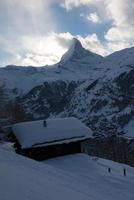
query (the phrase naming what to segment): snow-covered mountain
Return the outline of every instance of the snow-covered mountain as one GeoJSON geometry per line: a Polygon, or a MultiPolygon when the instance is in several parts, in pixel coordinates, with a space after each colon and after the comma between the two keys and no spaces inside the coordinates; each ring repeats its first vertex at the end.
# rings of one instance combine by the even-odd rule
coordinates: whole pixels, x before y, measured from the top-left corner
{"type": "Polygon", "coordinates": [[[66,81],[73,81],[71,80],[79,81],[87,79],[92,71],[98,63],[103,62],[104,58],[87,50],[83,48],[81,44],[77,39],[73,39],[71,45],[69,49],[62,57],[60,62],[52,66],[36,67],[28,66],[30,67],[20,66],[16,66],[12,65],[2,68],[0,68],[0,85],[5,85],[9,90],[13,90],[16,88],[18,91],[20,96],[20,93],[25,94],[29,91],[34,87],[41,84],[46,81],[51,82],[59,80],[66,81]]]}
{"type": "Polygon", "coordinates": [[[132,129],[134,125],[134,81],[133,83],[134,75],[134,48],[129,48],[131,49],[126,49],[115,53],[105,58],[103,62],[97,65],[97,68],[100,69],[99,73],[96,71],[93,72],[91,77],[75,90],[75,94],[72,99],[70,103],[68,104],[68,108],[59,115],[63,116],[74,115],[76,116],[90,126],[94,131],[95,135],[105,135],[103,136],[114,134],[126,134],[130,137],[134,137],[132,129]]]}
{"type": "Polygon", "coordinates": [[[93,69],[95,65],[101,63],[104,59],[103,57],[94,53],[90,52],[82,47],[82,46],[79,40],[75,38],[72,41],[71,45],[69,49],[62,57],[60,62],[59,63],[60,66],[65,68],[67,69],[74,70],[72,69],[81,70],[85,71],[83,70],[89,71],[92,67],[93,69]],[[83,69],[80,69],[81,68],[83,69]]]}
{"type": "Polygon", "coordinates": [[[130,48],[127,48],[123,50],[119,51],[116,52],[106,57],[107,60],[117,65],[121,66],[130,65],[134,65],[134,55],[133,57],[134,53],[134,47],[130,48]]]}
{"type": "Polygon", "coordinates": [[[1,107],[0,105],[1,113],[1,119],[5,121],[7,118],[14,119],[13,121],[18,121],[27,120],[33,118],[45,118],[59,116],[76,116],[90,126],[95,135],[103,135],[120,134],[125,133],[130,135],[130,130],[133,124],[134,110],[134,85],[133,81],[134,73],[134,48],[131,48],[120,51],[104,58],[83,48],[79,41],[77,39],[73,39],[72,43],[68,51],[62,57],[60,62],[54,65],[39,68],[31,67],[25,67],[9,66],[4,68],[0,68],[0,85],[1,107]]]}

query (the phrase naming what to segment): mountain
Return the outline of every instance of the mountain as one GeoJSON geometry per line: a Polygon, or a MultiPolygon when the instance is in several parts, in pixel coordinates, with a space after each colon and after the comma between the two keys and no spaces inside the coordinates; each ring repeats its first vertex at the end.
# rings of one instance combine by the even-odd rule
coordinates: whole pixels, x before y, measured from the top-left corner
{"type": "Polygon", "coordinates": [[[79,40],[75,38],[72,41],[71,45],[68,51],[63,55],[59,64],[60,64],[62,68],[64,64],[64,67],[72,69],[72,66],[74,69],[74,67],[78,70],[81,66],[82,70],[84,68],[88,70],[89,67],[89,69],[95,67],[93,66],[103,61],[105,59],[102,56],[98,55],[87,50],[83,48],[79,40]],[[77,62],[77,66],[76,64],[77,62]]]}
{"type": "Polygon", "coordinates": [[[124,65],[122,66],[127,65],[134,65],[134,55],[133,57],[134,53],[134,47],[130,48],[127,48],[120,51],[118,51],[106,57],[107,60],[117,65],[121,66],[124,65]]]}
{"type": "Polygon", "coordinates": [[[105,60],[96,67],[101,70],[98,75],[97,71],[93,71],[92,78],[90,78],[77,88],[74,95],[72,99],[69,103],[67,109],[59,114],[62,116],[74,115],[86,123],[93,130],[95,135],[102,135],[104,136],[116,134],[126,134],[130,137],[134,137],[133,130],[132,132],[132,127],[134,127],[134,80],[133,82],[134,74],[134,48],[130,48],[115,53],[105,58],[105,60]]]}
{"type": "Polygon", "coordinates": [[[41,67],[37,67],[27,66],[29,67],[21,66],[16,66],[12,65],[2,68],[0,68],[0,85],[4,85],[3,84],[7,86],[9,90],[14,90],[14,89],[18,90],[19,95],[21,94],[19,93],[25,94],[29,91],[34,87],[41,84],[46,81],[48,82],[60,80],[64,81],[66,80],[71,81],[73,80],[78,81],[87,79],[89,76],[89,74],[97,64],[103,60],[104,60],[104,58],[96,54],[94,54],[83,48],[81,44],[77,39],[73,39],[70,47],[68,51],[62,57],[60,62],[54,65],[41,67]]]}
{"type": "Polygon", "coordinates": [[[134,48],[131,48],[116,52],[104,58],[83,48],[81,44],[77,39],[73,39],[72,43],[69,49],[62,57],[59,63],[54,65],[37,68],[30,66],[31,67],[8,66],[4,68],[0,68],[0,97],[1,104],[0,108],[1,112],[0,115],[1,121],[4,125],[8,120],[8,123],[12,123],[18,121],[61,116],[76,116],[88,125],[93,131],[95,135],[101,135],[105,136],[109,135],[126,134],[130,135],[130,130],[132,130],[134,113],[133,105],[134,99],[134,85],[133,81],[134,73],[134,48]]]}
{"type": "MultiPolygon", "coordinates": [[[[22,105],[26,113],[30,113],[30,117],[32,116],[35,118],[45,117],[49,117],[51,112],[57,114],[64,110],[74,93],[76,87],[77,87],[91,76],[97,64],[104,60],[104,58],[87,50],[83,48],[81,44],[77,39],[73,39],[70,47],[68,51],[62,57],[60,62],[54,65],[50,66],[38,67],[38,68],[30,66],[29,67],[21,66],[17,66],[11,65],[6,67],[0,68],[0,89],[1,103],[2,107],[0,109],[2,114],[1,115],[2,120],[1,121],[5,123],[7,117],[9,122],[11,118],[16,118],[16,116],[12,116],[12,113],[17,113],[17,109],[23,116],[24,111],[20,111],[19,105],[22,105]]],[[[23,118],[16,115],[19,120],[23,118]]]]}

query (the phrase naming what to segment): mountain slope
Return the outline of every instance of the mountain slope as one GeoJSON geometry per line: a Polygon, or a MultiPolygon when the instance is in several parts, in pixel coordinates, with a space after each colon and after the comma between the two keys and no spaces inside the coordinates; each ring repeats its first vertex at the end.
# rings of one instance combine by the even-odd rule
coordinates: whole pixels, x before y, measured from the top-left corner
{"type": "MultiPolygon", "coordinates": [[[[93,78],[88,80],[79,87],[76,90],[75,94],[70,102],[66,111],[62,112],[60,116],[67,116],[74,115],[89,125],[94,131],[94,135],[106,135],[126,133],[125,130],[125,126],[129,124],[130,121],[133,121],[134,117],[134,84],[133,80],[134,74],[134,65],[133,60],[129,62],[127,61],[128,64],[126,66],[126,59],[125,64],[120,66],[120,63],[118,63],[118,57],[115,53],[115,57],[113,58],[114,55],[111,55],[112,59],[117,64],[113,64],[112,61],[107,62],[107,60],[99,65],[105,70],[99,76],[95,71],[92,75],[93,78]]],[[[124,54],[124,50],[122,53],[124,54]]],[[[120,54],[121,56],[121,51],[120,54]]]]}
{"type": "MultiPolygon", "coordinates": [[[[0,68],[0,85],[4,85],[10,90],[14,90],[14,89],[18,90],[18,94],[25,94],[31,90],[34,87],[41,84],[46,81],[48,82],[60,80],[64,81],[66,80],[73,81],[73,80],[77,81],[84,80],[88,78],[90,71],[92,74],[92,71],[95,67],[97,63],[104,60],[104,58],[96,54],[94,54],[83,48],[81,44],[77,39],[73,39],[72,43],[69,49],[62,58],[60,62],[56,64],[51,66],[37,67],[38,68],[34,67],[28,66],[30,67],[14,66],[9,66],[2,68],[0,68]]],[[[13,91],[10,92],[13,93],[13,91]]]]}
{"type": "Polygon", "coordinates": [[[106,57],[107,60],[115,64],[116,65],[122,66],[123,64],[123,66],[126,65],[134,65],[134,55],[133,57],[134,53],[134,47],[130,47],[132,48],[127,48],[120,51],[118,51],[106,57]]]}
{"type": "Polygon", "coordinates": [[[1,109],[2,113],[0,117],[8,120],[12,123],[17,121],[21,121],[30,119],[44,118],[60,116],[76,116],[89,126],[94,131],[94,135],[103,135],[103,136],[116,134],[128,134],[129,127],[132,127],[132,123],[134,118],[134,85],[133,81],[134,73],[134,48],[131,48],[120,51],[104,58],[89,51],[83,48],[79,41],[77,39],[73,39],[72,44],[67,53],[62,57],[60,62],[55,65],[43,67],[42,68],[9,66],[5,68],[0,68],[0,83],[1,109]]]}
{"type": "Polygon", "coordinates": [[[72,44],[69,49],[67,53],[62,57],[60,62],[54,65],[36,68],[31,66],[27,67],[15,66],[8,66],[4,68],[0,68],[0,87],[1,109],[0,118],[4,119],[4,123],[6,122],[6,118],[11,123],[16,121],[22,120],[26,120],[30,117],[24,117],[24,112],[26,112],[26,115],[30,116],[31,119],[36,118],[48,117],[54,113],[58,113],[62,112],[70,101],[76,88],[88,78],[93,73],[96,68],[97,63],[105,59],[100,56],[92,53],[87,50],[85,50],[77,39],[73,39],[72,44]]]}
{"type": "Polygon", "coordinates": [[[38,162],[16,154],[8,149],[4,149],[0,147],[1,178],[0,179],[0,195],[3,200],[17,199],[22,200],[44,200],[42,199],[48,200],[52,199],[65,200],[71,199],[84,200],[93,200],[91,199],[100,200],[108,199],[111,200],[115,199],[122,200],[127,200],[125,199],[133,200],[134,169],[128,166],[121,166],[120,164],[104,160],[93,161],[90,157],[84,154],[79,154],[68,156],[63,157],[48,161],[45,163],[38,162]],[[122,171],[122,167],[125,167],[127,171],[127,176],[123,177],[122,171]],[[107,170],[110,165],[111,169],[111,174],[108,174],[107,170]]]}

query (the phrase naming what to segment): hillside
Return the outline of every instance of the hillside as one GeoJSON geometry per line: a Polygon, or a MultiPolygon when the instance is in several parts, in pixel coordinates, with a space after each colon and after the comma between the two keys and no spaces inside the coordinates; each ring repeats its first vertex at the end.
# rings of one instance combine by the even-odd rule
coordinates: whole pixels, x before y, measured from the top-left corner
{"type": "Polygon", "coordinates": [[[63,200],[61,199],[93,200],[91,199],[100,200],[108,199],[111,200],[115,199],[122,200],[132,200],[134,194],[133,189],[134,179],[134,169],[128,166],[121,166],[120,164],[105,160],[100,159],[97,161],[92,160],[90,157],[84,154],[79,154],[68,156],[62,157],[57,159],[46,161],[43,163],[34,161],[25,157],[17,155],[5,146],[0,146],[0,164],[1,162],[0,195],[3,200],[17,199],[22,200],[44,200],[56,199],[63,200]],[[123,176],[122,171],[123,167],[127,168],[127,176],[125,177],[123,176]],[[111,174],[108,173],[108,167],[111,167],[111,174]]]}
{"type": "Polygon", "coordinates": [[[133,131],[132,131],[134,116],[134,84],[133,80],[134,74],[134,48],[129,48],[112,54],[104,59],[101,63],[97,64],[96,69],[93,70],[89,77],[85,82],[75,89],[75,93],[68,104],[65,110],[58,115],[63,116],[72,116],[72,115],[77,117],[87,124],[93,130],[95,135],[100,135],[109,136],[115,134],[124,134],[133,137],[133,131]]]}

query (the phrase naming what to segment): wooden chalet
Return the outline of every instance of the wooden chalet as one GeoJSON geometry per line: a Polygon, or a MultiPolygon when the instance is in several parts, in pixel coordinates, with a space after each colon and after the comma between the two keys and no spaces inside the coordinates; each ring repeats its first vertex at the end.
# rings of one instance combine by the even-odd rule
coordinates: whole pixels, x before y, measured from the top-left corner
{"type": "Polygon", "coordinates": [[[27,156],[36,160],[44,160],[50,158],[68,154],[81,153],[82,151],[82,144],[85,140],[89,139],[92,135],[92,131],[77,119],[73,117],[69,117],[71,118],[63,118],[53,119],[34,121],[28,122],[18,123],[13,126],[13,133],[16,137],[16,142],[14,146],[17,153],[27,156]]]}

